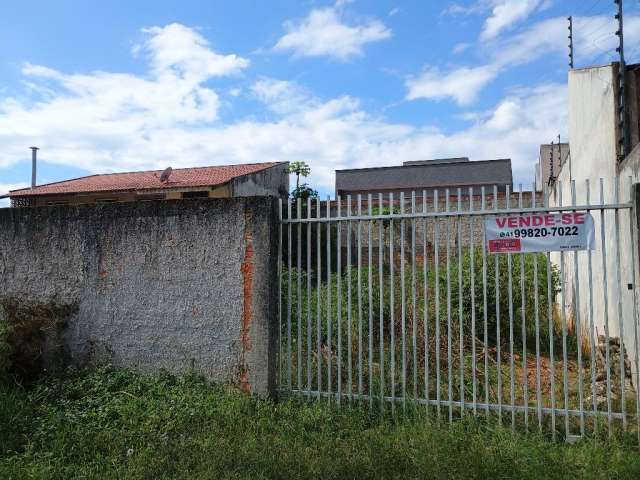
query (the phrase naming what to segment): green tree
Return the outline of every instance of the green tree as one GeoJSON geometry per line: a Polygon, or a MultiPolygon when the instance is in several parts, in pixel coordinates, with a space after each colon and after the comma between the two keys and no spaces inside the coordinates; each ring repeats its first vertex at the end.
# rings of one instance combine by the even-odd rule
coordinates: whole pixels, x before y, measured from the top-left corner
{"type": "Polygon", "coordinates": [[[310,166],[303,161],[295,161],[290,163],[289,167],[288,172],[296,175],[296,191],[300,190],[300,177],[307,177],[311,172],[310,166]]]}
{"type": "Polygon", "coordinates": [[[306,183],[304,183],[298,187],[291,192],[291,197],[295,199],[300,199],[305,200],[309,198],[314,199],[318,197],[318,192],[312,188],[306,183]]]}

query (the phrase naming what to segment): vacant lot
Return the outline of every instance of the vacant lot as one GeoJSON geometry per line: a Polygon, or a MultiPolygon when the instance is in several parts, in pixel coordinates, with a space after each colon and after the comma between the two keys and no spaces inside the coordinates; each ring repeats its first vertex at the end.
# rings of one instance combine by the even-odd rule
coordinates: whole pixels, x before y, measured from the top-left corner
{"type": "Polygon", "coordinates": [[[129,372],[102,369],[82,372],[71,372],[63,379],[44,379],[26,389],[14,386],[0,387],[0,479],[48,478],[212,478],[493,478],[640,478],[640,455],[637,449],[621,440],[607,442],[589,438],[576,445],[555,444],[534,435],[512,435],[510,431],[469,421],[439,427],[418,414],[397,421],[371,416],[361,408],[337,410],[326,405],[290,400],[278,403],[211,386],[196,378],[177,378],[169,376],[145,376],[129,372]]]}

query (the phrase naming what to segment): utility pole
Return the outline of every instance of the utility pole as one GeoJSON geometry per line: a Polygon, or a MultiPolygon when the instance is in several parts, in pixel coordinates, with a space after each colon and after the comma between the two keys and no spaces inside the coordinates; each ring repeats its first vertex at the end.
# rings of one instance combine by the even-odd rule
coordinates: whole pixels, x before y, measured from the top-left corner
{"type": "Polygon", "coordinates": [[[568,48],[569,46],[569,68],[572,69],[574,68],[574,64],[573,43],[573,33],[572,20],[572,16],[568,16],[568,27],[569,33],[568,37],[569,41],[568,48]]]}
{"type": "Polygon", "coordinates": [[[628,150],[628,131],[627,116],[626,93],[625,82],[626,78],[626,66],[624,56],[624,43],[623,20],[623,9],[622,0],[613,0],[617,7],[617,11],[615,18],[618,22],[618,28],[615,34],[619,37],[619,45],[616,49],[619,55],[618,90],[619,99],[618,100],[618,115],[619,119],[618,123],[619,135],[619,161],[625,158],[628,150]]]}

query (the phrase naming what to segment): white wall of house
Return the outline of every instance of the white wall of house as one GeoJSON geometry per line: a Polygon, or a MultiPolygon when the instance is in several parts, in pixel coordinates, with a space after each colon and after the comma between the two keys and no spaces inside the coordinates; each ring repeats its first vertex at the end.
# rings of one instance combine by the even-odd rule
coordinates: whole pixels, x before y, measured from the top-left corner
{"type": "MultiPolygon", "coordinates": [[[[600,203],[601,199],[600,179],[604,180],[602,192],[605,203],[626,203],[631,201],[631,183],[639,182],[640,158],[635,169],[627,165],[629,158],[619,166],[617,160],[617,124],[615,90],[616,68],[609,66],[573,70],[569,72],[569,131],[572,169],[565,164],[558,176],[558,180],[548,197],[550,205],[570,205],[572,200],[572,181],[575,182],[575,204],[600,203]],[[620,184],[616,199],[616,183],[620,184]]],[[[637,367],[635,363],[637,348],[634,308],[634,290],[629,290],[628,285],[633,283],[634,267],[632,256],[631,227],[632,210],[620,210],[617,214],[611,210],[603,215],[598,211],[593,211],[596,237],[596,249],[591,252],[591,289],[589,283],[589,255],[587,251],[559,253],[552,253],[552,261],[559,266],[564,262],[565,311],[571,313],[569,321],[579,317],[584,332],[588,335],[591,318],[598,334],[604,334],[604,328],[608,318],[610,336],[619,336],[623,329],[624,344],[635,371],[637,367]],[[580,304],[576,306],[576,290],[580,304]],[[602,236],[605,244],[603,252],[602,236]]],[[[640,279],[636,268],[636,281],[640,279]]]]}

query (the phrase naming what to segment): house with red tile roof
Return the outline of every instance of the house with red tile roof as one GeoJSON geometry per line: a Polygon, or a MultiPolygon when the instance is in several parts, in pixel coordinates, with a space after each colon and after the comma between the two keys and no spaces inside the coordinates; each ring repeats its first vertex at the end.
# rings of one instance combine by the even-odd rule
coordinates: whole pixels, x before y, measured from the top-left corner
{"type": "Polygon", "coordinates": [[[288,162],[261,163],[172,169],[104,174],[99,174],[11,191],[8,195],[13,207],[70,204],[102,203],[200,198],[223,198],[253,196],[264,196],[287,197],[289,188],[288,162]]]}

